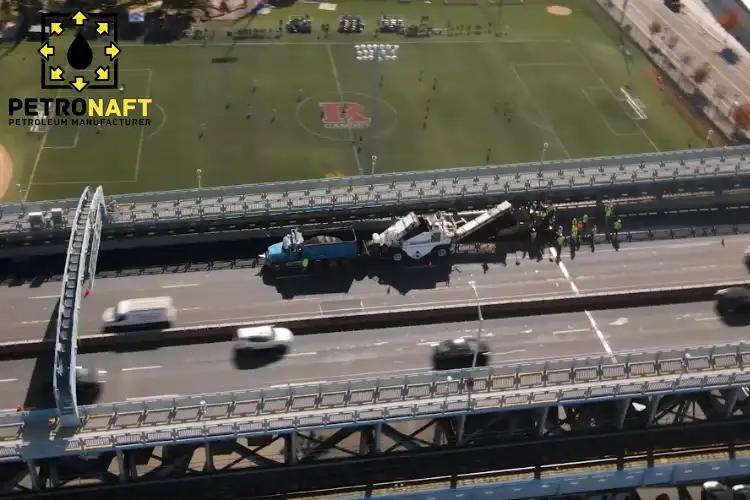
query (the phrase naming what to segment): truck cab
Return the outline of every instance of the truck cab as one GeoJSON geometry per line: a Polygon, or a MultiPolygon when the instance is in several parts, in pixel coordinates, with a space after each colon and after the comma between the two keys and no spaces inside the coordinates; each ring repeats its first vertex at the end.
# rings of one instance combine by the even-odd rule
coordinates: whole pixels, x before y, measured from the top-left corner
{"type": "Polygon", "coordinates": [[[293,229],[278,243],[269,246],[264,256],[266,265],[272,269],[293,268],[303,268],[306,260],[310,265],[317,266],[325,263],[331,265],[359,257],[360,247],[354,231],[350,228],[328,230],[338,236],[321,234],[305,239],[299,230],[293,229]],[[350,236],[350,239],[342,239],[338,234],[350,236]]]}

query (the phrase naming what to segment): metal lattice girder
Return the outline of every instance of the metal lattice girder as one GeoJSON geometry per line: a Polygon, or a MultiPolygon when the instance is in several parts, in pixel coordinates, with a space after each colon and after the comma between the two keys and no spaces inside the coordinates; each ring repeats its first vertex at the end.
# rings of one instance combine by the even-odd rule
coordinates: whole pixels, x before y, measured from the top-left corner
{"type": "Polygon", "coordinates": [[[80,422],[77,403],[75,370],[77,350],[78,319],[85,279],[94,274],[96,258],[98,252],[102,213],[105,209],[103,192],[100,186],[95,192],[91,187],[86,187],[79,201],[71,230],[68,253],[63,275],[63,281],[57,320],[57,332],[54,367],[53,384],[60,423],[64,426],[78,426],[80,422]]]}
{"type": "MultiPolygon", "coordinates": [[[[55,456],[80,453],[90,448],[105,449],[152,446],[156,443],[186,443],[225,439],[242,435],[265,435],[294,432],[298,429],[332,428],[474,414],[508,412],[563,405],[582,405],[652,396],[679,395],[750,385],[750,373],[745,372],[745,360],[750,354],[750,345],[735,344],[700,348],[622,355],[623,363],[612,363],[608,357],[575,360],[531,363],[451,372],[436,372],[403,376],[261,390],[240,391],[88,406],[80,408],[83,424],[66,442],[68,448],[62,449],[59,439],[52,444],[45,442],[21,443],[10,440],[0,444],[0,457],[17,458],[32,451],[35,456],[55,456]],[[682,371],[675,372],[676,359],[683,366],[682,371]]],[[[22,426],[25,418],[35,418],[32,411],[29,415],[8,414],[0,416],[0,426],[22,426]]]]}
{"type": "MultiPolygon", "coordinates": [[[[194,218],[244,217],[328,209],[344,210],[367,206],[405,205],[423,202],[524,193],[529,191],[637,185],[700,179],[732,179],[739,175],[750,175],[750,165],[744,157],[750,152],[750,145],[734,147],[556,161],[402,173],[332,179],[288,182],[124,195],[117,197],[118,210],[110,214],[112,222],[126,224],[158,220],[163,221],[194,218]]],[[[70,207],[74,204],[68,200],[26,204],[27,212],[45,211],[55,207],[70,207]]],[[[16,224],[16,218],[9,217],[7,222],[0,221],[0,232],[26,230],[29,224],[16,224]]],[[[5,213],[21,216],[24,212],[19,205],[4,206],[5,213]]]]}

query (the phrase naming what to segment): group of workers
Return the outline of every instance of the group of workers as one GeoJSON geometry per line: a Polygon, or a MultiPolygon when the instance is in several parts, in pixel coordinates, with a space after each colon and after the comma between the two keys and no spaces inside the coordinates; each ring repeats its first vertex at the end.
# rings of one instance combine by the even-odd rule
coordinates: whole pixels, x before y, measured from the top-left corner
{"type": "MultiPolygon", "coordinates": [[[[547,227],[549,231],[543,231],[545,242],[538,239],[539,235],[536,229],[532,229],[530,236],[532,246],[536,247],[548,244],[556,248],[559,259],[566,240],[566,235],[562,225],[557,226],[557,230],[552,229],[556,226],[556,208],[551,204],[545,207],[545,211],[537,214],[545,218],[545,223],[542,227],[547,227]]],[[[588,243],[594,252],[596,242],[595,235],[600,231],[594,220],[590,219],[585,213],[580,220],[573,218],[571,222],[569,237],[570,254],[574,256],[576,251],[580,249],[582,243],[588,243]]],[[[611,204],[605,205],[604,216],[605,232],[611,235],[613,244],[618,249],[618,236],[623,227],[621,218],[616,218],[614,208],[611,204]]]]}

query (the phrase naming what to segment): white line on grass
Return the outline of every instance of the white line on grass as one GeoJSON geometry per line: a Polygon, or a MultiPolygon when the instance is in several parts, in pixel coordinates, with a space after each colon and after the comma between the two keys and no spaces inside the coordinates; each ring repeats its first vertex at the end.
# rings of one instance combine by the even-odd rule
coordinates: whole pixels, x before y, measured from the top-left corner
{"type": "Polygon", "coordinates": [[[555,129],[551,121],[544,112],[542,108],[531,93],[527,85],[516,69],[515,65],[511,64],[511,69],[523,87],[528,97],[534,104],[541,116],[547,123],[549,126],[549,130],[562,149],[565,155],[570,159],[571,157],[555,129]]]}
{"type": "MultiPolygon", "coordinates": [[[[382,43],[382,39],[359,39],[355,42],[351,41],[323,41],[319,42],[315,41],[303,42],[241,42],[237,41],[229,42],[221,42],[209,43],[205,45],[202,43],[182,43],[180,42],[166,45],[166,47],[174,48],[185,47],[195,47],[250,46],[303,45],[305,46],[312,45],[352,45],[366,43],[382,43]]],[[[452,44],[516,44],[539,43],[551,43],[558,44],[571,42],[571,39],[542,38],[538,39],[531,38],[527,39],[448,39],[438,40],[433,38],[428,40],[405,40],[401,39],[398,41],[399,45],[452,44]]],[[[150,44],[124,42],[117,45],[123,47],[146,47],[150,44]]],[[[103,46],[107,44],[92,44],[92,46],[103,46]]]]}
{"type": "MultiPolygon", "coordinates": [[[[602,85],[610,94],[615,101],[615,102],[619,102],[616,96],[612,90],[589,61],[578,48],[577,44],[571,42],[570,43],[580,58],[594,75],[598,78],[602,85]]],[[[656,152],[660,152],[660,150],[643,129],[634,119],[633,122],[643,136],[650,144],[656,152]]]]}
{"type": "MultiPolygon", "coordinates": [[[[49,133],[52,127],[48,126],[43,134],[35,160],[33,164],[31,173],[25,190],[23,193],[23,200],[26,201],[33,185],[36,172],[41,159],[42,153],[45,147],[49,133]]],[[[59,98],[62,92],[62,89],[58,89],[56,93],[56,98],[59,98]]],[[[69,70],[69,66],[67,63],[62,71],[65,72],[69,70]]]]}
{"type": "MultiPolygon", "coordinates": [[[[136,160],[134,182],[138,181],[144,139],[145,127],[146,126],[142,125],[140,127],[138,147],[137,148],[137,156],[136,160]]],[[[145,91],[146,98],[150,97],[153,70],[149,69],[147,75],[146,93],[145,91]]]]}
{"type": "Polygon", "coordinates": [[[117,180],[113,181],[109,180],[105,181],[101,180],[90,180],[88,181],[62,181],[40,182],[36,182],[35,185],[39,186],[70,185],[80,185],[84,184],[88,185],[95,184],[99,185],[120,184],[135,184],[137,181],[129,180],[117,180]]]}
{"type": "MultiPolygon", "coordinates": [[[[340,100],[344,103],[344,94],[340,80],[330,44],[326,44],[326,48],[329,59],[340,100]]],[[[348,127],[349,138],[351,143],[351,147],[355,160],[359,175],[363,175],[363,171],[357,150],[354,133],[352,129],[348,127]]]]}

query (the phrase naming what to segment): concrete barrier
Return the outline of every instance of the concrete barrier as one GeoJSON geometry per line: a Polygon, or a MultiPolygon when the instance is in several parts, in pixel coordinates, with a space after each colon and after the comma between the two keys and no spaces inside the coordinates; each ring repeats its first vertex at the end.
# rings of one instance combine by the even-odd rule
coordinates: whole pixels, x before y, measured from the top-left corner
{"type": "MultiPolygon", "coordinates": [[[[712,300],[713,296],[717,290],[734,286],[750,286],[750,279],[732,282],[714,283],[697,286],[671,287],[635,290],[627,292],[613,292],[582,294],[571,294],[559,297],[541,299],[537,298],[504,301],[480,300],[483,315],[486,319],[567,313],[588,310],[615,309],[661,305],[712,300]]],[[[444,305],[419,305],[407,308],[372,311],[356,311],[332,314],[320,314],[287,319],[273,323],[291,329],[297,336],[344,330],[358,330],[468,321],[477,320],[477,300],[468,300],[444,305]]],[[[78,341],[79,351],[84,352],[146,350],[171,345],[221,342],[230,341],[237,328],[267,325],[269,320],[220,324],[163,330],[122,333],[106,333],[79,337],[78,341]]],[[[0,343],[0,360],[34,357],[54,347],[54,342],[47,340],[30,340],[26,341],[0,343]]]]}

